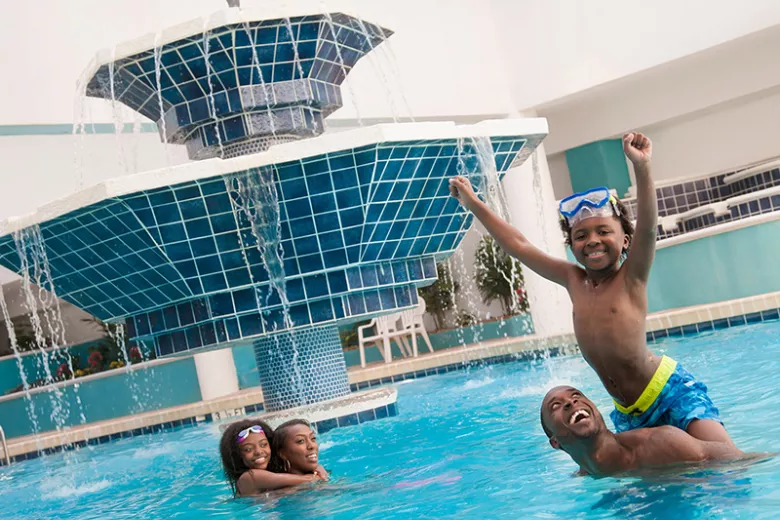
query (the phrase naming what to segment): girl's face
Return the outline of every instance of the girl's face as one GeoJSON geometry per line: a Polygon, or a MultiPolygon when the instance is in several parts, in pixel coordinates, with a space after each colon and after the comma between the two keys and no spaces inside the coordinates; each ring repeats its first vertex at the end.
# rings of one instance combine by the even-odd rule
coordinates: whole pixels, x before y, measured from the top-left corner
{"type": "Polygon", "coordinates": [[[238,443],[239,451],[243,461],[247,468],[252,469],[259,469],[264,470],[267,468],[271,455],[270,443],[264,433],[258,433],[250,432],[248,436],[242,441],[238,443]]]}
{"type": "Polygon", "coordinates": [[[316,435],[307,425],[295,425],[290,428],[289,434],[279,454],[283,459],[289,461],[290,472],[297,474],[305,474],[312,473],[318,468],[318,444],[316,439],[316,435]]]}
{"type": "Polygon", "coordinates": [[[590,271],[607,271],[613,269],[619,261],[624,249],[628,247],[629,237],[623,231],[620,221],[615,217],[594,217],[583,220],[572,228],[571,235],[572,252],[577,260],[590,271]]]}

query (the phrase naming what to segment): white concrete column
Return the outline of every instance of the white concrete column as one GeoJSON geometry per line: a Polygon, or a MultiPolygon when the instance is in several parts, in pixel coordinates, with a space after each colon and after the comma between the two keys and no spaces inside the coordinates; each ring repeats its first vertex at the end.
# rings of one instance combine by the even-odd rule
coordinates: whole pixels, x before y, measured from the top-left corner
{"type": "MultiPolygon", "coordinates": [[[[502,182],[506,195],[511,223],[535,245],[551,255],[562,259],[566,258],[564,239],[559,227],[556,204],[548,165],[543,144],[531,155],[522,166],[508,171],[502,182]]],[[[535,332],[540,336],[547,336],[572,333],[573,327],[571,302],[565,289],[545,279],[523,265],[523,270],[535,332]]]]}
{"type": "Polygon", "coordinates": [[[194,358],[202,400],[209,400],[237,392],[239,388],[237,373],[231,347],[193,355],[194,358]]]}

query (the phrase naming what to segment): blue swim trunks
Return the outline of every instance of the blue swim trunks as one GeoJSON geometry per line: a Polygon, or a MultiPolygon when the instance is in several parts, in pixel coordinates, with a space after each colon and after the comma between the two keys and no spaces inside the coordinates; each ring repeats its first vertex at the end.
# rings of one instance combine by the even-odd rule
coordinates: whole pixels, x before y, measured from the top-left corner
{"type": "Polygon", "coordinates": [[[610,415],[617,432],[664,425],[670,425],[685,430],[691,421],[698,419],[708,419],[721,422],[718,410],[708,396],[706,385],[698,381],[675,361],[664,355],[653,377],[637,401],[633,405],[626,408],[615,402],[615,408],[610,415]]]}

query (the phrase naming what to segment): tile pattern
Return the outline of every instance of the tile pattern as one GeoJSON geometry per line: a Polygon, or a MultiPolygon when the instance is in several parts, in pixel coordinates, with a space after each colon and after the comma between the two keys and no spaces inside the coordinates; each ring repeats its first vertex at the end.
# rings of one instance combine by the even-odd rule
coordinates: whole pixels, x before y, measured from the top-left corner
{"type": "MultiPolygon", "coordinates": [[[[214,419],[210,413],[205,416],[191,417],[119,433],[92,438],[87,441],[80,441],[39,451],[34,451],[9,457],[12,464],[34,459],[66,451],[78,450],[90,446],[106,444],[122,439],[144,435],[175,431],[204,424],[211,424],[214,419]]],[[[318,433],[322,434],[335,428],[356,425],[378,419],[398,416],[398,408],[396,402],[372,409],[331,419],[314,422],[313,426],[318,433]]],[[[264,412],[263,403],[258,404],[246,406],[244,411],[248,414],[264,412]]],[[[3,456],[0,460],[0,467],[5,466],[5,459],[3,456]]]]}
{"type": "Polygon", "coordinates": [[[388,384],[396,383],[400,381],[423,378],[429,376],[489,365],[519,362],[526,362],[538,360],[544,357],[554,357],[571,354],[571,348],[567,346],[552,346],[543,348],[530,349],[512,353],[489,356],[483,358],[464,361],[394,375],[350,384],[351,391],[355,392],[388,384]]]}
{"type": "Polygon", "coordinates": [[[259,375],[264,397],[264,403],[267,410],[274,411],[307,405],[344,396],[349,394],[349,385],[344,357],[337,325],[309,328],[299,331],[290,331],[263,337],[254,342],[254,348],[259,375]]]}
{"type": "MultiPolygon", "coordinates": [[[[448,179],[455,174],[468,174],[479,191],[486,183],[476,143],[444,139],[382,143],[320,155],[263,168],[139,192],[93,204],[39,225],[57,295],[103,320],[126,319],[129,337],[154,343],[158,355],[163,356],[280,330],[281,302],[270,281],[251,221],[241,209],[245,203],[236,183],[271,186],[279,207],[279,248],[295,327],[322,324],[404,308],[416,304],[416,286],[432,283],[436,278],[435,260],[454,251],[471,223],[471,218],[448,193],[448,179]]],[[[526,137],[510,136],[491,139],[496,169],[501,176],[515,159],[526,153],[526,137]]],[[[20,257],[12,236],[0,237],[0,264],[20,272],[20,257]]],[[[40,264],[41,246],[33,241],[25,247],[31,266],[40,264]]]]}
{"type": "Polygon", "coordinates": [[[341,13],[333,13],[283,19],[256,21],[219,27],[101,66],[87,85],[87,95],[118,101],[156,122],[165,142],[186,143],[190,158],[228,157],[257,151],[277,142],[297,137],[307,137],[323,133],[323,119],[342,106],[340,85],[359,59],[391,35],[392,31],[341,13]],[[252,146],[241,145],[248,140],[254,141],[252,146]]]}
{"type": "MultiPolygon", "coordinates": [[[[731,184],[724,184],[724,178],[733,172],[656,188],[659,216],[673,215],[686,212],[697,207],[727,200],[733,197],[780,185],[780,169],[771,169],[731,184]]],[[[730,215],[718,216],[711,214],[693,218],[680,223],[676,230],[666,231],[659,225],[657,236],[659,240],[734,220],[738,220],[780,209],[780,196],[766,196],[730,209],[730,215]]],[[[631,217],[635,218],[636,200],[631,198],[624,201],[631,217]]]]}
{"type": "Polygon", "coordinates": [[[647,343],[652,343],[670,337],[688,337],[697,335],[704,332],[709,332],[722,329],[768,321],[774,321],[780,319],[780,308],[771,308],[765,310],[745,313],[727,317],[704,320],[699,322],[665,328],[646,332],[647,343]]]}

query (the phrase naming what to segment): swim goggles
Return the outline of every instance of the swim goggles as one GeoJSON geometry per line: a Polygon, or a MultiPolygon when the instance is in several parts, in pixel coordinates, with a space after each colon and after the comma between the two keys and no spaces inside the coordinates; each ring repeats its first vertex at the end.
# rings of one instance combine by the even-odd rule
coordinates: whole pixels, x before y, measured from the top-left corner
{"type": "Polygon", "coordinates": [[[577,222],[594,217],[609,217],[615,215],[620,216],[620,211],[617,205],[617,199],[609,189],[605,187],[598,187],[580,193],[576,193],[561,200],[559,207],[559,211],[561,219],[566,221],[569,226],[574,226],[577,222]]]}
{"type": "Polygon", "coordinates": [[[240,443],[246,440],[250,433],[265,433],[262,427],[258,425],[253,425],[241,431],[237,435],[237,442],[240,443]]]}

